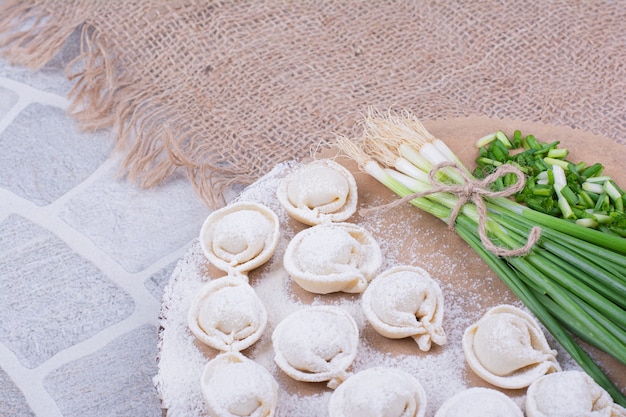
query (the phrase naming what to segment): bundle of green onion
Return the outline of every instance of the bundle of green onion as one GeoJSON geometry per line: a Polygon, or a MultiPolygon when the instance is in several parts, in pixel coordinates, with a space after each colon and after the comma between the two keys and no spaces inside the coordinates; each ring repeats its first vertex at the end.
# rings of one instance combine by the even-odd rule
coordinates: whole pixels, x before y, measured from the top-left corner
{"type": "Polygon", "coordinates": [[[484,218],[475,201],[456,207],[462,195],[441,188],[447,186],[457,189],[476,179],[444,142],[432,136],[412,114],[371,114],[363,120],[363,136],[355,139],[338,137],[338,147],[358,163],[360,168],[413,205],[443,220],[478,254],[590,376],[611,394],[616,403],[626,407],[626,397],[576,340],[581,340],[612,356],[626,366],[626,239],[604,233],[534,210],[502,196],[481,195],[486,207],[484,218]],[[514,251],[524,246],[536,226],[541,227],[541,235],[528,252],[521,254],[514,251]],[[500,249],[513,251],[511,256],[493,250],[492,244],[500,249]],[[487,236],[479,234],[481,222],[487,236]]]}

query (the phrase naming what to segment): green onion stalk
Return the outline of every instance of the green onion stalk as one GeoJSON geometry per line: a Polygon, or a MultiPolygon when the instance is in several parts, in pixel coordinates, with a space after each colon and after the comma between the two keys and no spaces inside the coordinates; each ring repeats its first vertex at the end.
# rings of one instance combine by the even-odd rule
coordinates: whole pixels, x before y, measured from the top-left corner
{"type": "MultiPolygon", "coordinates": [[[[583,226],[536,211],[497,193],[481,193],[471,187],[477,180],[445,143],[431,135],[416,117],[408,113],[369,113],[362,122],[363,134],[360,138],[337,137],[337,145],[344,153],[358,163],[359,167],[402,198],[392,204],[407,202],[445,222],[469,245],[548,330],[555,339],[590,376],[609,393],[617,404],[626,407],[626,397],[581,345],[580,340],[604,352],[626,365],[626,239],[583,226]],[[469,202],[460,190],[466,190],[469,184],[472,197],[469,202]]],[[[517,170],[518,180],[523,188],[524,174],[517,170]]]]}

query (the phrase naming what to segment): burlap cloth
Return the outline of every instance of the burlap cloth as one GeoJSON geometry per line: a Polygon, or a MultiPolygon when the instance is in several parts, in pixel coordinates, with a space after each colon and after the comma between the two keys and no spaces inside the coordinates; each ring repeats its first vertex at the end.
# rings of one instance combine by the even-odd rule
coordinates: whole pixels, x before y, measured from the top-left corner
{"type": "Polygon", "coordinates": [[[367,107],[408,109],[424,121],[473,115],[525,120],[579,128],[623,143],[626,102],[626,3],[618,1],[390,1],[280,1],[125,1],[7,0],[0,4],[0,44],[6,57],[12,62],[39,68],[52,58],[75,30],[81,30],[82,54],[68,66],[68,74],[75,80],[70,111],[86,129],[113,127],[119,149],[125,153],[125,174],[145,186],[157,185],[178,169],[184,170],[207,205],[218,206],[226,186],[251,183],[279,162],[309,155],[312,147],[334,141],[335,134],[348,134],[367,107]]]}

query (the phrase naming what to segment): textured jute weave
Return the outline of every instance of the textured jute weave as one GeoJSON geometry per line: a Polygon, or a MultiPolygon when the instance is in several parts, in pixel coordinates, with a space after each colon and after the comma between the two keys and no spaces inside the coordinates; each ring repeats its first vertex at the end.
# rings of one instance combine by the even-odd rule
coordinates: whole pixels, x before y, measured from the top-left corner
{"type": "Polygon", "coordinates": [[[114,128],[119,150],[124,151],[126,175],[146,186],[156,185],[178,170],[184,170],[207,205],[218,206],[225,186],[251,183],[277,163],[309,155],[313,147],[333,141],[336,134],[350,134],[356,122],[369,107],[407,109],[423,120],[475,115],[549,123],[583,129],[623,143],[626,123],[626,1],[475,1],[331,1],[280,0],[212,1],[98,1],[6,0],[0,3],[0,45],[5,56],[13,63],[39,68],[56,55],[71,34],[80,29],[82,54],[68,65],[68,74],[74,81],[71,112],[86,129],[114,128]]]}

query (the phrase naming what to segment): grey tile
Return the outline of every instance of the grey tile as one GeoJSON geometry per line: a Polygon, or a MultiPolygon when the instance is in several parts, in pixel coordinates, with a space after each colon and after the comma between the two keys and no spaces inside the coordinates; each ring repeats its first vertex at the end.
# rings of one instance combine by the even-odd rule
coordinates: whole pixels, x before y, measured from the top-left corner
{"type": "Polygon", "coordinates": [[[31,104],[24,109],[0,135],[0,187],[4,187],[20,197],[27,199],[38,205],[49,204],[80,183],[109,157],[113,144],[108,132],[88,133],[80,131],[76,123],[59,108],[38,104],[31,104]]]}
{"type": "Polygon", "coordinates": [[[163,294],[164,289],[177,263],[178,262],[173,262],[150,276],[144,283],[145,287],[152,295],[157,301],[161,301],[163,294]]]}
{"type": "Polygon", "coordinates": [[[22,393],[15,385],[9,376],[0,368],[0,391],[1,395],[0,400],[0,416],[27,417],[34,417],[35,415],[30,408],[25,399],[22,393]]]}
{"type": "Polygon", "coordinates": [[[83,341],[104,329],[128,317],[134,310],[133,299],[93,265],[75,253],[55,235],[17,215],[10,215],[0,225],[0,340],[15,354],[22,365],[28,368],[34,368],[64,349],[83,341]]]}
{"type": "Polygon", "coordinates": [[[14,92],[1,87],[0,88],[0,118],[6,115],[9,110],[10,110],[17,101],[19,97],[18,94],[14,92]]]}
{"type": "Polygon", "coordinates": [[[54,399],[65,417],[106,417],[110,416],[161,417],[160,401],[152,380],[157,371],[156,359],[157,351],[157,330],[154,326],[145,325],[117,338],[97,352],[88,356],[69,363],[50,373],[44,381],[44,386],[54,399]]]}
{"type": "Polygon", "coordinates": [[[65,222],[91,239],[94,243],[128,271],[133,273],[141,271],[163,257],[184,246],[198,235],[201,226],[209,211],[199,200],[188,180],[181,178],[173,179],[162,185],[153,189],[140,189],[126,181],[112,182],[106,172],[99,181],[95,181],[92,185],[70,200],[60,216],[65,222]]]}

